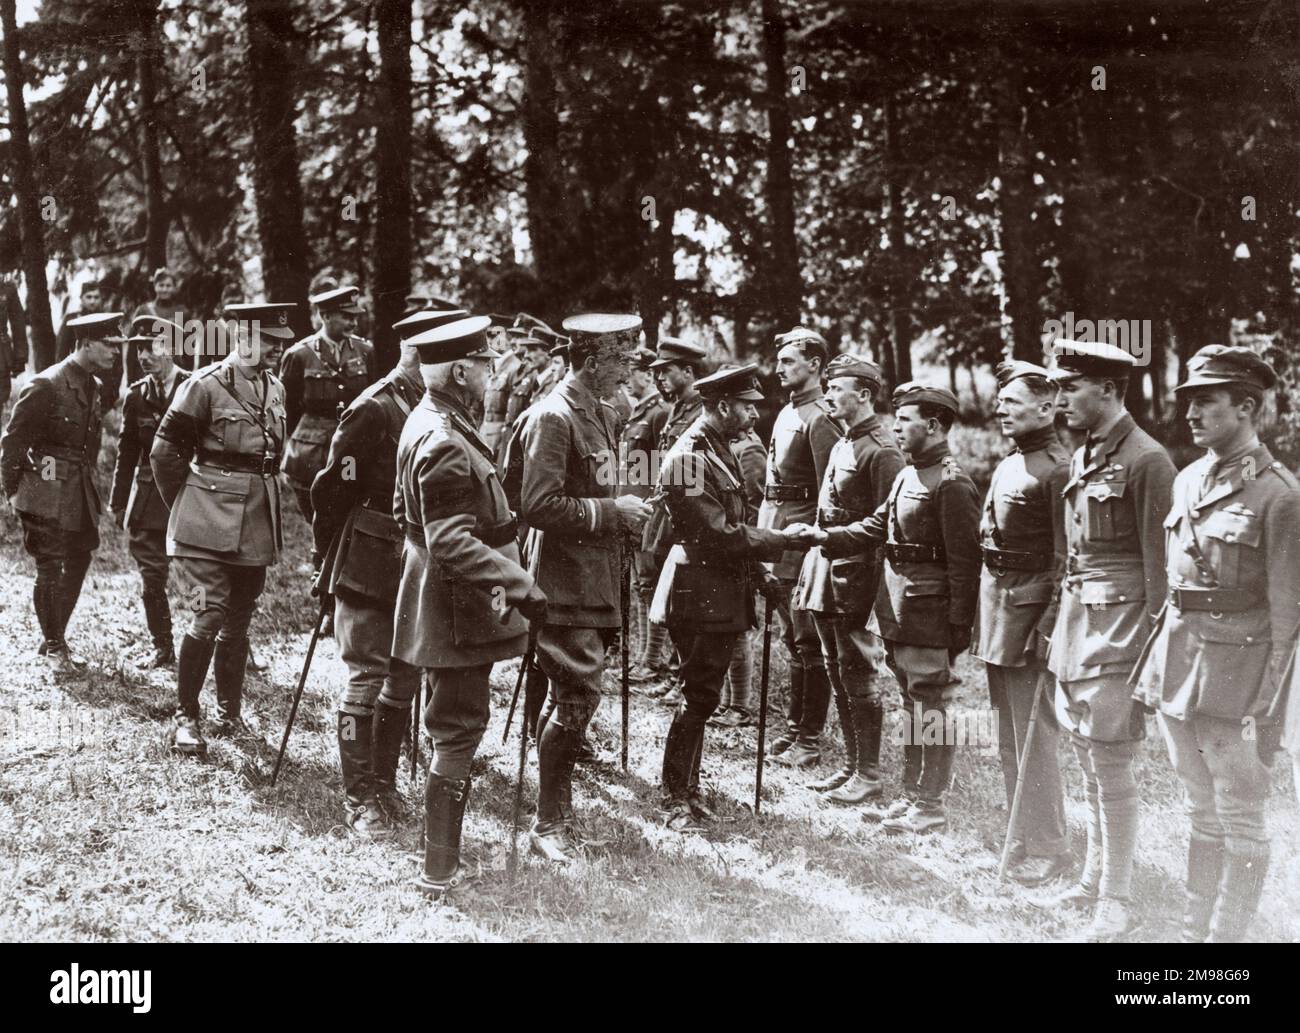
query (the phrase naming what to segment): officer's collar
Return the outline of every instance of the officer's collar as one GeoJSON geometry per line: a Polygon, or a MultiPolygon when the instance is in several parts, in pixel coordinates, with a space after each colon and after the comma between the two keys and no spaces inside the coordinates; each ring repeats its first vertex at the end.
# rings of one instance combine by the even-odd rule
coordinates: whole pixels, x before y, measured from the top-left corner
{"type": "Polygon", "coordinates": [[[433,388],[427,388],[427,394],[431,400],[448,409],[453,413],[463,419],[473,427],[473,422],[465,405],[462,401],[440,390],[433,388]]]}
{"type": "Polygon", "coordinates": [[[855,440],[869,434],[879,426],[879,420],[876,414],[873,412],[866,417],[856,423],[845,432],[844,437],[850,440],[855,440]]]}
{"type": "Polygon", "coordinates": [[[1206,458],[1209,462],[1209,472],[1215,476],[1222,477],[1233,468],[1238,466],[1239,462],[1248,455],[1253,454],[1263,446],[1257,435],[1252,435],[1251,439],[1242,446],[1222,454],[1207,453],[1206,458]]]}
{"type": "Polygon", "coordinates": [[[1045,426],[1031,430],[1021,435],[1014,436],[1015,447],[1019,452],[1026,453],[1042,450],[1059,440],[1055,426],[1049,423],[1045,426]]]}
{"type": "Polygon", "coordinates": [[[791,392],[789,397],[791,405],[797,407],[815,401],[823,396],[823,392],[819,383],[815,383],[799,391],[791,392]]]}
{"type": "Polygon", "coordinates": [[[911,464],[918,469],[929,467],[941,462],[950,455],[950,448],[946,439],[918,453],[910,454],[911,464]]]}

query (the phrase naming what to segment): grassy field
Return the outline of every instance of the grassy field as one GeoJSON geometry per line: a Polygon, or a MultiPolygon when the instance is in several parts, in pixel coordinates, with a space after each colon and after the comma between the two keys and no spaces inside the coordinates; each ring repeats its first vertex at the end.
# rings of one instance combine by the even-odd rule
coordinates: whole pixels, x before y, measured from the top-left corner
{"type": "MultiPolygon", "coordinates": [[[[501,664],[494,673],[493,722],[480,751],[464,839],[482,865],[482,878],[447,905],[431,905],[411,888],[419,828],[412,823],[398,841],[373,845],[344,835],[332,714],[346,672],[330,639],[319,647],[280,783],[272,789],[269,777],[313,615],[304,573],[306,529],[295,512],[285,516],[293,547],[272,574],[253,628],[256,651],[269,669],[248,683],[246,715],[263,740],[245,748],[214,740],[206,762],[174,757],[167,748],[174,691],[172,677],[135,668],[147,645],[136,576],[123,535],[104,520],[103,537],[69,636],[91,663],[83,674],[57,681],[35,653],[39,635],[29,608],[32,568],[12,517],[0,518],[0,655],[4,690],[0,710],[0,935],[6,940],[688,940],[1049,941],[1077,938],[1084,921],[1043,915],[1027,905],[1028,891],[996,879],[996,855],[1005,818],[996,752],[968,747],[959,753],[948,831],[919,841],[893,839],[859,821],[854,811],[819,806],[799,775],[768,765],[762,818],[751,815],[754,733],[709,731],[703,774],[721,817],[710,835],[685,839],[661,828],[654,805],[668,710],[636,696],[633,701],[630,770],[581,768],[574,795],[586,836],[599,844],[588,859],[560,873],[527,856],[524,837],[516,879],[507,877],[515,741],[501,747],[501,727],[516,664],[501,664]]],[[[1143,748],[1139,775],[1143,801],[1135,894],[1144,920],[1134,939],[1156,941],[1176,938],[1187,831],[1179,788],[1158,740],[1143,748]]],[[[1253,935],[1262,940],[1290,940],[1300,933],[1300,825],[1289,772],[1279,763],[1268,811],[1276,859],[1253,935]]],[[[619,707],[613,686],[596,720],[596,740],[616,757],[619,707]]],[[[1082,797],[1077,768],[1063,753],[1076,853],[1082,853],[1082,797]]],[[[984,676],[963,656],[963,707],[985,706],[984,676]]],[[[897,784],[900,750],[885,746],[890,788],[897,784]]],[[[530,756],[526,800],[535,792],[535,759],[530,756]]],[[[203,704],[212,711],[211,682],[203,704]]]]}

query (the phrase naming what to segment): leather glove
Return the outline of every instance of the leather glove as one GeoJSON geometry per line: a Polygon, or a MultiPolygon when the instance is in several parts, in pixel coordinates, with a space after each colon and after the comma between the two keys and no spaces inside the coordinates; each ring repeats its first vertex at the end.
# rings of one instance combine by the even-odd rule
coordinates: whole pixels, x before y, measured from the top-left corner
{"type": "Polygon", "coordinates": [[[545,621],[548,610],[546,595],[534,584],[529,589],[524,599],[517,604],[517,610],[529,622],[540,627],[545,621]]]}
{"type": "Polygon", "coordinates": [[[959,654],[965,651],[969,647],[971,639],[971,632],[969,627],[964,625],[949,624],[949,643],[948,654],[950,663],[954,661],[959,654]]]}

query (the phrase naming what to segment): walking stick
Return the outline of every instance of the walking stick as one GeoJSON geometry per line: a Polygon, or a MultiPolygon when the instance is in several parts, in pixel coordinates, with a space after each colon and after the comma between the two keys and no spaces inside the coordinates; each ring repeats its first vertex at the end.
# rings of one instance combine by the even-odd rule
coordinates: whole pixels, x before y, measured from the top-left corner
{"type": "Polygon", "coordinates": [[[765,730],[768,706],[768,693],[771,646],[771,602],[765,598],[764,607],[763,644],[760,683],[760,700],[758,724],[757,754],[755,784],[754,811],[756,816],[760,813],[762,782],[765,754],[765,730]]]}
{"type": "Polygon", "coordinates": [[[329,607],[330,596],[322,591],[320,605],[313,632],[298,681],[288,718],[271,778],[271,785],[275,787],[304,689],[307,676],[321,632],[324,620],[329,607]]]}
{"type": "Polygon", "coordinates": [[[1034,701],[1032,705],[1023,749],[1018,758],[1017,775],[1004,843],[1000,858],[998,870],[998,879],[1005,878],[1011,847],[1018,822],[1022,802],[1024,774],[1034,737],[1043,692],[1041,683],[1036,685],[1034,701]]]}
{"type": "Polygon", "coordinates": [[[629,618],[630,602],[630,577],[631,569],[625,548],[625,558],[623,563],[621,585],[621,640],[621,721],[622,725],[621,754],[621,768],[625,773],[628,769],[630,683],[629,646],[630,622],[629,618]]]}
{"type": "MultiPolygon", "coordinates": [[[[521,661],[502,738],[502,746],[507,743],[510,729],[527,672],[534,662],[537,638],[537,633],[531,621],[529,627],[527,647],[521,661]]],[[[527,722],[525,721],[525,733],[527,722]]]]}
{"type": "MultiPolygon", "coordinates": [[[[508,864],[508,872],[511,882],[515,877],[518,849],[518,835],[522,806],[524,775],[526,762],[528,734],[527,721],[522,719],[519,737],[518,763],[512,809],[512,832],[511,847],[508,864]]],[[[521,664],[514,695],[517,701],[524,674],[532,660],[536,647],[538,626],[530,621],[529,625],[527,650],[521,664]]],[[[506,731],[508,736],[509,724],[508,718],[506,731]]],[[[511,714],[515,709],[512,701],[511,714]]]]}
{"type": "Polygon", "coordinates": [[[412,703],[412,717],[410,746],[411,776],[412,782],[418,781],[418,768],[419,738],[422,712],[424,705],[424,695],[426,672],[422,671],[412,703]]]}

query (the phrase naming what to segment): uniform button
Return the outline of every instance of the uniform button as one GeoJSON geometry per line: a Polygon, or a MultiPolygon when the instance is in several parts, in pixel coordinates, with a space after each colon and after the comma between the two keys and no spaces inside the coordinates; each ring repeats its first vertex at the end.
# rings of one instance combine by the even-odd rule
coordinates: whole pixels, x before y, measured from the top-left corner
{"type": "Polygon", "coordinates": [[[1124,595],[1120,595],[1119,597],[1119,601],[1122,602],[1126,602],[1128,598],[1124,595]]]}
{"type": "Polygon", "coordinates": [[[1081,525],[1082,521],[1081,515],[1075,513],[1074,517],[1074,521],[1076,525],[1081,525]]]}
{"type": "Polygon", "coordinates": [[[1254,637],[1248,635],[1245,639],[1246,643],[1251,643],[1254,641],[1254,637]]]}

